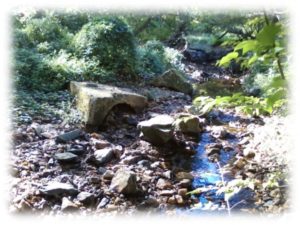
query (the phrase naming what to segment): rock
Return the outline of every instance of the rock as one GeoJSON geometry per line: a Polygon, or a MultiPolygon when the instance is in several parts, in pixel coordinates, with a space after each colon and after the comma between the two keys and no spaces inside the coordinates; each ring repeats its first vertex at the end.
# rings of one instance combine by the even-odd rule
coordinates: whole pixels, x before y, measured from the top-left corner
{"type": "Polygon", "coordinates": [[[115,174],[111,182],[110,188],[111,190],[115,190],[116,192],[124,194],[128,194],[128,195],[137,193],[138,190],[136,180],[136,174],[129,170],[122,168],[115,173],[115,174]]]}
{"type": "Polygon", "coordinates": [[[65,183],[55,182],[51,182],[44,188],[40,189],[41,193],[45,194],[43,195],[58,197],[58,196],[67,195],[75,195],[79,192],[78,191],[73,185],[65,183]]]}
{"type": "Polygon", "coordinates": [[[157,181],[156,186],[158,189],[168,189],[173,187],[171,183],[171,182],[168,181],[164,179],[161,178],[157,181]]]}
{"type": "Polygon", "coordinates": [[[173,135],[173,129],[172,125],[174,121],[174,120],[171,116],[167,115],[159,115],[149,120],[140,122],[138,125],[138,129],[141,130],[142,134],[142,139],[155,145],[161,145],[166,143],[172,139],[173,135]]]}
{"type": "Polygon", "coordinates": [[[171,196],[175,194],[175,191],[173,190],[163,190],[158,194],[161,196],[171,196]]]}
{"type": "Polygon", "coordinates": [[[61,163],[65,163],[74,162],[78,159],[78,156],[72,153],[68,152],[63,152],[65,153],[56,153],[54,157],[61,163]]]}
{"type": "Polygon", "coordinates": [[[104,208],[110,201],[108,198],[104,197],[103,197],[97,207],[97,209],[104,208]]]}
{"type": "Polygon", "coordinates": [[[62,201],[61,210],[64,211],[69,211],[73,210],[78,209],[78,206],[71,201],[66,197],[63,197],[62,201]]]}
{"type": "Polygon", "coordinates": [[[211,131],[212,136],[218,139],[221,138],[219,139],[223,139],[227,136],[227,132],[224,127],[220,126],[214,126],[212,129],[212,133],[211,131]]]}
{"type": "Polygon", "coordinates": [[[95,199],[95,197],[92,193],[86,192],[80,192],[77,196],[78,201],[82,202],[83,204],[88,205],[93,203],[95,199]]]}
{"type": "Polygon", "coordinates": [[[142,167],[149,168],[150,168],[151,164],[152,163],[148,160],[140,160],[137,164],[142,167]]]}
{"type": "Polygon", "coordinates": [[[182,197],[183,196],[178,195],[174,195],[176,196],[173,196],[169,198],[168,199],[167,203],[173,205],[183,205],[185,203],[182,197]]]}
{"type": "Polygon", "coordinates": [[[161,175],[164,177],[168,179],[171,179],[172,177],[172,172],[169,170],[165,172],[161,175]]]}
{"type": "Polygon", "coordinates": [[[182,196],[180,195],[175,195],[176,203],[179,205],[183,205],[185,203],[182,196]]]}
{"type": "Polygon", "coordinates": [[[104,167],[99,167],[98,170],[98,172],[102,175],[108,170],[104,167]]]}
{"type": "Polygon", "coordinates": [[[110,170],[105,170],[107,171],[103,174],[103,178],[109,180],[111,180],[113,178],[114,174],[114,172],[110,170]]]}
{"type": "Polygon", "coordinates": [[[136,156],[130,155],[126,157],[121,161],[121,163],[129,165],[135,164],[142,159],[142,156],[138,155],[136,156]]]}
{"type": "Polygon", "coordinates": [[[173,205],[175,205],[177,202],[175,196],[170,196],[172,197],[168,198],[167,203],[173,205]]]}
{"type": "Polygon", "coordinates": [[[79,145],[78,146],[70,148],[71,149],[67,149],[67,152],[69,152],[76,155],[81,155],[85,153],[86,151],[84,147],[79,145]]]}
{"type": "Polygon", "coordinates": [[[113,158],[114,154],[113,149],[109,147],[107,148],[105,148],[100,150],[96,150],[94,153],[94,155],[96,162],[98,165],[102,165],[109,162],[113,158]]]}
{"type": "Polygon", "coordinates": [[[151,198],[151,197],[147,199],[142,202],[142,203],[138,206],[143,208],[152,207],[156,208],[159,206],[159,202],[154,198],[151,198]]]}
{"type": "Polygon", "coordinates": [[[202,124],[201,124],[199,119],[197,116],[189,115],[182,115],[174,122],[175,130],[181,131],[182,133],[193,134],[199,134],[203,129],[202,124]]]}
{"type": "Polygon", "coordinates": [[[193,175],[187,172],[180,172],[176,173],[176,179],[178,180],[182,180],[186,179],[193,180],[194,179],[193,175]]]}
{"type": "Polygon", "coordinates": [[[186,76],[180,72],[174,69],[170,69],[160,76],[159,76],[155,78],[151,81],[151,84],[158,87],[164,87],[187,94],[191,94],[193,93],[193,89],[191,84],[188,80],[186,76]]]}
{"type": "Polygon", "coordinates": [[[77,107],[83,114],[83,118],[84,122],[88,125],[97,126],[101,125],[108,114],[113,107],[117,105],[124,104],[128,105],[133,108],[136,112],[140,111],[147,106],[147,98],[141,95],[135,93],[128,89],[124,89],[112,86],[86,82],[76,82],[72,81],[70,84],[70,89],[72,94],[77,96],[77,107]]]}
{"type": "Polygon", "coordinates": [[[60,143],[65,143],[74,139],[78,138],[80,136],[82,131],[79,129],[77,129],[75,130],[61,134],[56,137],[56,141],[60,143]]]}
{"type": "Polygon", "coordinates": [[[186,196],[187,192],[188,192],[187,188],[182,188],[178,190],[178,195],[182,196],[186,196]]]}
{"type": "Polygon", "coordinates": [[[255,157],[255,151],[249,148],[245,148],[243,151],[243,154],[246,158],[251,159],[255,157]]]}
{"type": "Polygon", "coordinates": [[[103,140],[96,140],[94,143],[96,149],[101,149],[106,148],[111,146],[112,145],[108,142],[103,140]]]}
{"type": "Polygon", "coordinates": [[[192,183],[190,179],[184,179],[179,182],[178,186],[182,188],[187,188],[191,187],[192,183]]]}
{"type": "Polygon", "coordinates": [[[192,62],[199,63],[203,63],[208,61],[209,59],[209,54],[207,54],[204,50],[198,49],[192,49],[188,48],[183,52],[184,54],[184,55],[187,59],[188,60],[192,62]]]}
{"type": "Polygon", "coordinates": [[[217,143],[213,143],[211,144],[207,144],[205,147],[206,152],[208,156],[210,156],[216,154],[220,154],[220,152],[222,148],[222,144],[217,143]]]}

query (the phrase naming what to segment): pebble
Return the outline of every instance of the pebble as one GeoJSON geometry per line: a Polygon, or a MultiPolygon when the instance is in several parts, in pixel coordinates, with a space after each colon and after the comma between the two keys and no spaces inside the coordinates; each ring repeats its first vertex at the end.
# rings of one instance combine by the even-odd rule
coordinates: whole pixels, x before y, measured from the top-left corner
{"type": "Polygon", "coordinates": [[[161,196],[171,196],[175,194],[175,191],[173,190],[163,190],[158,194],[161,196]]]}
{"type": "Polygon", "coordinates": [[[182,188],[178,190],[178,195],[182,196],[186,196],[187,192],[188,192],[187,188],[182,188]]]}
{"type": "Polygon", "coordinates": [[[82,202],[82,203],[87,205],[92,203],[95,199],[95,196],[92,194],[88,192],[80,192],[77,196],[78,201],[82,202]]]}
{"type": "Polygon", "coordinates": [[[47,185],[47,186],[42,189],[40,189],[41,193],[42,193],[49,196],[69,195],[75,195],[79,192],[78,191],[73,185],[67,183],[53,182],[52,182],[47,185]]]}
{"type": "Polygon", "coordinates": [[[69,211],[73,210],[78,209],[78,206],[71,201],[66,197],[63,197],[62,201],[61,210],[64,211],[69,211]]]}
{"type": "Polygon", "coordinates": [[[193,180],[194,179],[193,175],[187,172],[180,172],[176,173],[176,179],[178,180],[182,180],[186,179],[193,180]]]}
{"type": "Polygon", "coordinates": [[[184,179],[180,181],[178,185],[180,187],[185,188],[189,188],[190,187],[192,183],[190,179],[184,179]]]}
{"type": "Polygon", "coordinates": [[[161,178],[157,181],[156,186],[158,189],[168,189],[173,187],[173,185],[171,184],[172,183],[164,179],[161,178]]]}
{"type": "Polygon", "coordinates": [[[63,152],[65,153],[56,153],[54,157],[61,163],[65,163],[74,162],[78,159],[78,156],[72,153],[68,152],[63,152]]]}
{"type": "Polygon", "coordinates": [[[108,198],[104,197],[103,197],[97,207],[97,209],[104,208],[110,201],[108,198]]]}
{"type": "Polygon", "coordinates": [[[103,173],[103,178],[109,180],[111,180],[113,177],[114,176],[114,172],[110,170],[106,170],[104,174],[103,173]]]}
{"type": "Polygon", "coordinates": [[[108,142],[103,140],[96,140],[94,143],[96,149],[101,149],[106,148],[111,146],[112,145],[108,142]]]}
{"type": "Polygon", "coordinates": [[[77,129],[75,130],[61,134],[56,137],[56,141],[60,143],[65,143],[74,139],[78,138],[80,136],[82,131],[79,129],[77,129]]]}
{"type": "Polygon", "coordinates": [[[105,148],[100,150],[96,150],[94,153],[95,158],[96,162],[100,165],[102,165],[109,162],[113,158],[114,154],[113,153],[113,149],[109,147],[107,148],[105,148]]]}

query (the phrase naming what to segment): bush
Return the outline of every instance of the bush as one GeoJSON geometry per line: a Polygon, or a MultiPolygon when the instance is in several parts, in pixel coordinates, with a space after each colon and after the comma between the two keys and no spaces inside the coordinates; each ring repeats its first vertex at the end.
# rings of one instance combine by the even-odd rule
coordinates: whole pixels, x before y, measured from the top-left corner
{"type": "Polygon", "coordinates": [[[148,41],[145,45],[139,46],[138,50],[139,64],[139,73],[140,73],[144,76],[152,76],[163,73],[166,69],[167,60],[166,62],[164,47],[162,43],[158,41],[148,41]]]}
{"type": "Polygon", "coordinates": [[[145,76],[154,76],[162,73],[166,70],[172,68],[176,68],[180,70],[184,67],[181,62],[183,55],[178,51],[164,46],[161,42],[157,41],[148,41],[143,45],[138,47],[139,67],[139,73],[145,76]]]}
{"type": "Polygon", "coordinates": [[[37,45],[41,43],[49,43],[51,47],[49,50],[57,50],[62,48],[66,48],[70,42],[72,36],[60,23],[56,18],[52,17],[44,17],[42,18],[35,18],[27,22],[23,29],[23,32],[27,35],[28,39],[33,45],[37,45]]]}
{"type": "Polygon", "coordinates": [[[106,19],[102,19],[85,24],[79,32],[75,36],[73,42],[77,56],[87,59],[91,59],[99,62],[98,66],[108,71],[111,71],[119,75],[134,77],[136,73],[136,52],[133,34],[129,27],[124,21],[118,18],[114,18],[106,19]]]}

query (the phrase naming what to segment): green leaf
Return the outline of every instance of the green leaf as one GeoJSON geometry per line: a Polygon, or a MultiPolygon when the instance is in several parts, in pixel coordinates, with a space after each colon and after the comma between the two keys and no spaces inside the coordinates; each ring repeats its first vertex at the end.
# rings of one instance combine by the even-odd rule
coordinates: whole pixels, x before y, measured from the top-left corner
{"type": "Polygon", "coordinates": [[[255,40],[245,40],[247,41],[243,41],[237,45],[234,49],[234,51],[236,51],[242,49],[242,54],[244,55],[246,53],[250,51],[254,51],[257,47],[257,41],[255,40]]]}
{"type": "Polygon", "coordinates": [[[279,25],[271,24],[272,25],[267,25],[257,34],[256,38],[260,45],[265,46],[273,46],[275,42],[276,37],[281,30],[281,28],[279,25]]]}
{"type": "Polygon", "coordinates": [[[221,59],[221,60],[218,64],[218,65],[225,66],[229,64],[231,60],[236,59],[238,57],[238,53],[236,52],[232,52],[230,53],[229,53],[221,59]]]}
{"type": "Polygon", "coordinates": [[[278,101],[284,98],[286,94],[286,91],[284,89],[280,89],[278,90],[273,94],[267,98],[267,105],[271,107],[272,105],[272,108],[274,104],[278,101]]]}
{"type": "Polygon", "coordinates": [[[259,57],[257,55],[253,55],[248,61],[248,64],[246,65],[250,66],[251,65],[258,60],[259,57]]]}

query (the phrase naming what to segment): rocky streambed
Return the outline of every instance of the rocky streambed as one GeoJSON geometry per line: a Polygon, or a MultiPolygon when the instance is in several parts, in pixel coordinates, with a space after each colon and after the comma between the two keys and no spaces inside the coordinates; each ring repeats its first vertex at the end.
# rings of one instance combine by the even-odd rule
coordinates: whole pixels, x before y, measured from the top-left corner
{"type": "MultiPolygon", "coordinates": [[[[15,118],[13,137],[14,146],[11,155],[12,162],[10,171],[11,193],[10,212],[20,212],[62,214],[73,212],[88,214],[128,215],[138,212],[172,214],[197,214],[205,212],[226,212],[229,203],[236,210],[257,209],[265,204],[264,199],[259,205],[255,205],[254,191],[246,187],[241,188],[229,202],[224,198],[224,192],[220,192],[226,182],[234,178],[249,178],[265,179],[257,177],[261,170],[254,160],[255,152],[243,148],[248,144],[252,134],[248,128],[254,125],[263,126],[262,118],[246,118],[233,111],[215,110],[201,117],[189,114],[187,109],[191,102],[190,95],[155,87],[136,89],[140,94],[148,97],[147,107],[141,112],[136,112],[124,104],[111,104],[111,109],[100,129],[89,129],[77,123],[68,123],[59,117],[38,115],[34,112],[20,121],[20,116],[15,118]]],[[[119,98],[121,103],[131,103],[129,99],[119,98]]],[[[135,94],[134,98],[141,98],[141,104],[145,105],[144,99],[135,94]]],[[[284,201],[281,188],[279,201],[284,201]]],[[[87,121],[91,121],[94,117],[90,113],[87,121]]],[[[24,109],[15,109],[22,115],[24,109]]],[[[58,99],[62,98],[69,93],[63,93],[58,99]]],[[[106,99],[106,94],[99,96],[106,99]]]]}

